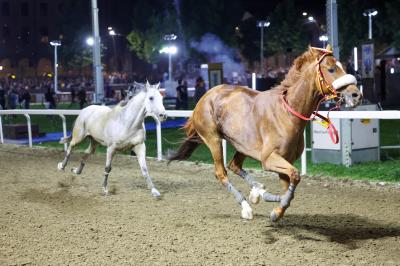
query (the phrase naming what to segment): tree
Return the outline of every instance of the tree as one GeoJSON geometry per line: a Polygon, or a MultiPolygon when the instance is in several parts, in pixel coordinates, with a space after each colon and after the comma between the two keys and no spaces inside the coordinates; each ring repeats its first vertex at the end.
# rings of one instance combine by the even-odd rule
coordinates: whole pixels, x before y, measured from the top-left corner
{"type": "Polygon", "coordinates": [[[140,59],[148,63],[155,63],[158,57],[158,52],[164,42],[163,38],[165,34],[175,33],[176,25],[176,14],[172,5],[173,4],[163,1],[139,1],[135,9],[132,24],[132,31],[128,34],[127,38],[129,45],[129,49],[134,52],[138,57],[140,59]]]}

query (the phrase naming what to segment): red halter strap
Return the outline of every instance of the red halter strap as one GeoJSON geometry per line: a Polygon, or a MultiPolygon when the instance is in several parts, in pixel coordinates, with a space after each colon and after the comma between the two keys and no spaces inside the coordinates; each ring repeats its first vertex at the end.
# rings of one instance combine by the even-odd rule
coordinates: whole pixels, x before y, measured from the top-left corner
{"type": "MultiPolygon", "coordinates": [[[[339,142],[339,137],[337,129],[335,127],[331,121],[328,117],[325,117],[318,113],[318,111],[313,111],[313,112],[310,117],[307,117],[294,110],[288,103],[285,98],[285,95],[283,94],[281,99],[283,104],[288,111],[295,116],[303,120],[308,121],[313,121],[317,122],[328,130],[328,133],[333,143],[336,144],[339,142]],[[319,117],[322,121],[319,121],[315,119],[315,117],[319,117]]],[[[321,102],[325,100],[323,99],[322,98],[319,102],[316,110],[318,110],[321,102]]]]}

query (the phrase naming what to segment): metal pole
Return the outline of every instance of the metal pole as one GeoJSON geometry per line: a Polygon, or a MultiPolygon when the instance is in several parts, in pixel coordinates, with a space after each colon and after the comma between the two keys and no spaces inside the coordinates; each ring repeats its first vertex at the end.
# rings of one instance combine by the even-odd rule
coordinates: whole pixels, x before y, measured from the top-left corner
{"type": "Polygon", "coordinates": [[[262,24],[261,28],[261,32],[260,47],[260,64],[261,77],[263,77],[264,73],[264,63],[263,54],[264,38],[264,27],[262,24]]]}
{"type": "Polygon", "coordinates": [[[157,145],[157,160],[160,161],[162,160],[162,141],[161,128],[161,124],[159,120],[157,118],[153,117],[156,123],[156,127],[157,145]]]}
{"type": "Polygon", "coordinates": [[[30,116],[28,114],[24,114],[25,118],[26,116],[27,121],[28,133],[29,147],[32,147],[32,137],[31,122],[30,116]]]}
{"type": "MultiPolygon", "coordinates": [[[[67,133],[66,120],[65,116],[61,114],[58,115],[60,116],[62,120],[63,132],[63,137],[65,138],[67,137],[67,133]]],[[[68,150],[67,149],[67,143],[64,143],[64,151],[68,150]]]]}
{"type": "Polygon", "coordinates": [[[372,16],[370,12],[368,15],[369,26],[369,30],[368,37],[371,41],[372,39],[372,16]]]}
{"type": "Polygon", "coordinates": [[[100,102],[103,100],[104,94],[103,82],[102,69],[101,60],[100,47],[99,24],[98,13],[97,0],[91,0],[92,6],[92,23],[94,43],[93,50],[93,66],[94,70],[95,86],[96,96],[94,100],[96,102],[100,102]]]}
{"type": "Polygon", "coordinates": [[[172,57],[171,50],[168,54],[169,63],[168,64],[169,80],[169,82],[172,82],[172,57]]]}
{"type": "Polygon", "coordinates": [[[3,132],[2,120],[2,116],[0,116],[0,141],[3,145],[4,141],[3,132]]]}
{"type": "Polygon", "coordinates": [[[326,5],[327,22],[328,38],[330,41],[333,48],[333,52],[335,57],[339,60],[339,53],[340,55],[338,40],[338,28],[337,7],[337,1],[335,0],[327,0],[326,5]]]}
{"type": "Polygon", "coordinates": [[[223,161],[225,166],[227,165],[227,144],[225,139],[222,140],[223,157],[223,161]]]}
{"type": "Polygon", "coordinates": [[[357,73],[358,69],[358,49],[359,48],[355,47],[353,49],[354,53],[353,51],[354,61],[354,69],[357,73]]]}
{"type": "Polygon", "coordinates": [[[256,73],[252,73],[252,89],[255,90],[256,90],[256,73]]]}
{"type": "Polygon", "coordinates": [[[303,134],[304,140],[304,147],[301,157],[301,175],[305,175],[307,172],[307,162],[306,145],[306,131],[305,129],[303,134]]]}
{"type": "Polygon", "coordinates": [[[58,93],[58,64],[57,60],[58,62],[57,51],[57,45],[54,45],[54,87],[55,93],[58,93]]]}

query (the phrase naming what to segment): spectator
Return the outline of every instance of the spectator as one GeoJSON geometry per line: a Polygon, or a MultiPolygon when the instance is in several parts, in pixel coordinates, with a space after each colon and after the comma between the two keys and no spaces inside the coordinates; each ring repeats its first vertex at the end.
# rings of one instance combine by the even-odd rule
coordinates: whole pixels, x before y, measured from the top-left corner
{"type": "Polygon", "coordinates": [[[200,76],[196,79],[195,90],[194,97],[196,105],[200,99],[206,92],[205,83],[202,77],[200,76]]]}
{"type": "Polygon", "coordinates": [[[22,92],[21,97],[21,99],[20,99],[24,109],[30,109],[30,107],[31,95],[29,91],[29,87],[27,86],[26,85],[22,92]]]}
{"type": "Polygon", "coordinates": [[[82,83],[79,89],[78,94],[79,103],[80,109],[83,109],[85,104],[87,104],[86,95],[86,91],[84,83],[82,83]]]}
{"type": "Polygon", "coordinates": [[[71,105],[75,104],[76,93],[76,89],[75,84],[70,84],[71,100],[70,106],[73,106],[71,105]]]}
{"type": "Polygon", "coordinates": [[[18,100],[18,95],[15,89],[13,89],[15,88],[11,89],[8,96],[9,100],[8,101],[9,105],[9,109],[15,109],[17,108],[18,100]]]}
{"type": "Polygon", "coordinates": [[[44,105],[48,105],[46,107],[50,109],[55,109],[56,107],[55,95],[54,91],[49,87],[51,86],[47,86],[47,90],[45,94],[45,98],[46,104],[44,105]]]}
{"type": "Polygon", "coordinates": [[[6,108],[6,93],[2,85],[0,83],[0,108],[1,110],[5,110],[6,108]]]}
{"type": "Polygon", "coordinates": [[[187,81],[185,80],[178,80],[178,86],[176,89],[177,94],[176,103],[176,108],[177,110],[181,109],[186,110],[188,109],[188,94],[187,81]]]}

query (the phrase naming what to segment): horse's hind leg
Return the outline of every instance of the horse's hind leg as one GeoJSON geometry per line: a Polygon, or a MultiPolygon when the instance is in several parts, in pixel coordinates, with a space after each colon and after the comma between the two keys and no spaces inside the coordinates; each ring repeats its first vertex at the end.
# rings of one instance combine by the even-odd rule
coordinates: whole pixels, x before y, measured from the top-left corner
{"type": "Polygon", "coordinates": [[[108,195],[108,177],[112,167],[111,168],[112,159],[115,153],[115,149],[114,146],[109,146],[108,148],[107,146],[106,158],[106,162],[104,176],[103,185],[103,189],[104,195],[108,195]]]}
{"type": "Polygon", "coordinates": [[[58,163],[58,169],[60,170],[64,170],[68,162],[73,148],[81,142],[85,138],[84,133],[84,131],[82,123],[78,120],[80,118],[78,118],[73,129],[72,138],[67,149],[65,157],[63,161],[58,163]]]}
{"type": "Polygon", "coordinates": [[[249,197],[250,202],[254,204],[258,203],[261,197],[264,201],[271,202],[279,202],[280,198],[279,195],[274,195],[269,193],[264,189],[264,185],[256,181],[253,176],[252,176],[246,171],[242,168],[244,160],[245,160],[246,156],[240,152],[236,152],[233,158],[229,164],[229,169],[244,179],[251,187],[251,191],[249,197]]]}
{"type": "Polygon", "coordinates": [[[155,198],[159,198],[162,196],[161,195],[157,189],[156,189],[148,172],[146,161],[146,148],[145,143],[141,143],[135,146],[134,147],[134,152],[136,153],[138,162],[140,166],[141,171],[146,181],[148,187],[151,191],[151,193],[155,198]]]}
{"type": "Polygon", "coordinates": [[[90,140],[88,148],[86,149],[78,167],[74,167],[70,170],[74,173],[77,174],[81,174],[82,171],[85,165],[85,163],[89,156],[94,153],[96,149],[97,143],[94,139],[90,137],[90,140]]]}
{"type": "Polygon", "coordinates": [[[233,185],[228,179],[226,170],[224,166],[223,160],[222,149],[222,142],[221,138],[217,137],[212,137],[208,139],[204,138],[199,134],[203,139],[206,144],[210,150],[214,161],[215,169],[215,175],[218,180],[233,194],[237,202],[242,206],[242,210],[241,214],[242,218],[247,219],[252,219],[253,217],[252,210],[250,206],[246,200],[241,194],[233,185]]]}

